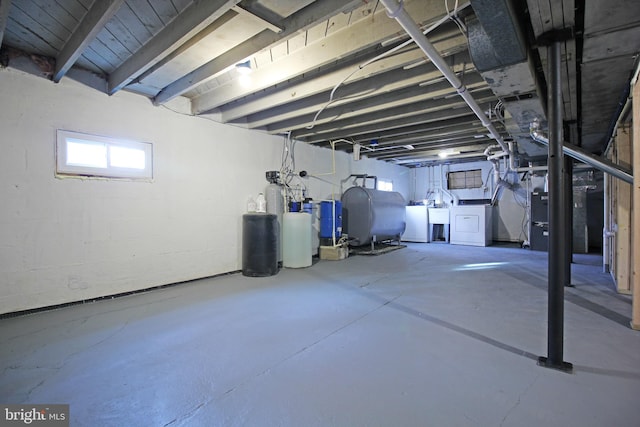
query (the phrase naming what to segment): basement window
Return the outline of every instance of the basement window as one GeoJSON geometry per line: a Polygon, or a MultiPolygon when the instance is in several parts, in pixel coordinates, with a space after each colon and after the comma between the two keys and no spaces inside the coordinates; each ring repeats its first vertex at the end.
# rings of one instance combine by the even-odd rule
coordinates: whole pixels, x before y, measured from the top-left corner
{"type": "Polygon", "coordinates": [[[378,180],[377,183],[377,189],[383,191],[393,191],[393,183],[392,181],[382,180],[378,180]]]}
{"type": "Polygon", "coordinates": [[[475,170],[462,171],[454,172],[449,172],[447,177],[448,181],[448,189],[469,189],[480,188],[483,186],[482,179],[482,169],[477,169],[475,170]]]}
{"type": "Polygon", "coordinates": [[[112,138],[66,131],[58,129],[56,145],[56,175],[75,176],[138,179],[153,179],[152,162],[152,143],[121,140],[112,138]]]}

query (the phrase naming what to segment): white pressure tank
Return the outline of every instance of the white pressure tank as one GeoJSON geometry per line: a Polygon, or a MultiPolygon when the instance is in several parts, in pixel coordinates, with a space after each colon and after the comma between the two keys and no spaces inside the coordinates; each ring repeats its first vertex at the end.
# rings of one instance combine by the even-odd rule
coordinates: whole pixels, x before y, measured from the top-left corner
{"type": "Polygon", "coordinates": [[[298,268],[307,267],[312,265],[312,215],[306,212],[286,212],[283,216],[283,240],[282,244],[283,260],[283,267],[290,268],[298,268]]]}

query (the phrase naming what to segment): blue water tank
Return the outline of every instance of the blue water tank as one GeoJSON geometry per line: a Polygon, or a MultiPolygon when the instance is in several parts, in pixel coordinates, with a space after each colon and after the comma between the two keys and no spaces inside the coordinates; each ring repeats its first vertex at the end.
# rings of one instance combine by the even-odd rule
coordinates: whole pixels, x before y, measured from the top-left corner
{"type": "Polygon", "coordinates": [[[342,233],[342,205],[341,201],[322,201],[320,207],[320,238],[333,238],[333,234],[335,230],[335,238],[338,239],[342,233]],[[334,211],[335,213],[335,221],[334,218],[334,211]]]}

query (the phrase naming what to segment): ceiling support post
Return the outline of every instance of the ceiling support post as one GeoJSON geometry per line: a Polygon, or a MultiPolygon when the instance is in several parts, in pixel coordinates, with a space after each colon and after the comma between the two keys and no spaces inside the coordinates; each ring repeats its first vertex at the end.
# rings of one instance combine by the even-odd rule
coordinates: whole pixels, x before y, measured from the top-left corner
{"type": "Polygon", "coordinates": [[[573,190],[573,158],[565,155],[564,158],[564,177],[563,175],[564,184],[565,206],[564,204],[565,216],[564,236],[565,250],[564,260],[565,264],[564,269],[564,287],[572,287],[571,281],[572,281],[571,265],[573,261],[573,213],[574,209],[573,190]]]}
{"type": "Polygon", "coordinates": [[[548,257],[548,318],[547,357],[538,358],[538,365],[567,372],[572,372],[572,364],[563,361],[564,321],[564,310],[565,258],[567,254],[563,229],[566,225],[565,187],[563,181],[563,130],[562,107],[561,60],[561,41],[555,40],[548,46],[549,75],[548,90],[549,146],[548,153],[549,183],[549,234],[550,238],[548,257]]]}

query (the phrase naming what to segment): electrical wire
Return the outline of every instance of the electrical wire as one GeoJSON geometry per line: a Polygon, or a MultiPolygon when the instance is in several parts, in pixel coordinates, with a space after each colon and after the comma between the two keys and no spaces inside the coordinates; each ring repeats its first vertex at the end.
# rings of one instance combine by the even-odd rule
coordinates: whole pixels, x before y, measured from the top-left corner
{"type": "MultiPolygon", "coordinates": [[[[335,93],[339,87],[359,71],[371,64],[392,54],[415,42],[410,38],[402,43],[361,64],[338,83],[335,85],[330,94],[329,99],[320,109],[315,115],[311,124],[306,127],[306,129],[313,129],[320,115],[323,111],[340,98],[334,100],[335,93]]],[[[439,20],[422,32],[426,35],[448,20],[453,20],[466,38],[466,31],[463,30],[463,24],[459,23],[457,18],[458,6],[458,0],[456,0],[454,10],[449,12],[447,1],[445,0],[445,6],[447,10],[447,16],[439,20]],[[456,18],[452,18],[452,16],[456,16],[456,18]]],[[[400,9],[402,6],[402,1],[400,4],[400,9]]]]}

